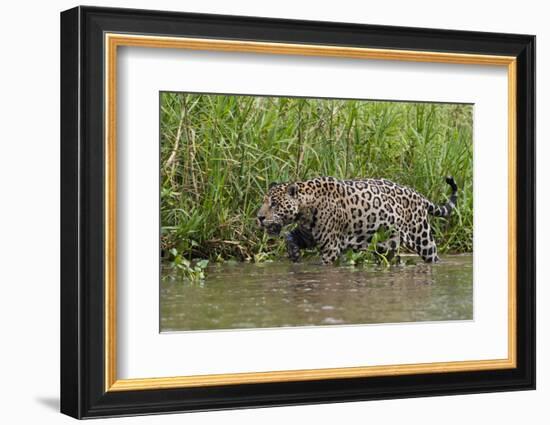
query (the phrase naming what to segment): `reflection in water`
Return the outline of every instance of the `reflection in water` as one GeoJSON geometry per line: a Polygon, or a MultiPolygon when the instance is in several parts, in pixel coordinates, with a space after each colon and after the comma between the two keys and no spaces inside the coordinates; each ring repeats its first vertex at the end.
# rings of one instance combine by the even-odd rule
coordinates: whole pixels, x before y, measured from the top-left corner
{"type": "Polygon", "coordinates": [[[441,262],[434,265],[420,264],[387,268],[373,268],[322,266],[313,262],[300,263],[280,262],[253,264],[248,263],[213,265],[208,268],[206,280],[200,284],[180,280],[173,270],[164,269],[161,284],[161,331],[174,331],[324,325],[412,322],[418,321],[471,320],[473,314],[472,255],[444,256],[441,262]]]}

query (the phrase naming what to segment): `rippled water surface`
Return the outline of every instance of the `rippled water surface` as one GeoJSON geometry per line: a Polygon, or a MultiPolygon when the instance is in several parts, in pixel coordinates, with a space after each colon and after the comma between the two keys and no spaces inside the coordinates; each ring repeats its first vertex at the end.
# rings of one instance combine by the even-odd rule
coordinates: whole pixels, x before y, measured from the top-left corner
{"type": "Polygon", "coordinates": [[[285,261],[260,264],[239,263],[208,266],[206,281],[197,283],[181,280],[172,269],[163,268],[160,291],[161,309],[161,331],[178,331],[298,326],[385,323],[454,320],[471,320],[473,312],[472,255],[444,256],[441,262],[434,265],[419,264],[386,268],[375,268],[323,266],[313,262],[293,264],[285,261]]]}

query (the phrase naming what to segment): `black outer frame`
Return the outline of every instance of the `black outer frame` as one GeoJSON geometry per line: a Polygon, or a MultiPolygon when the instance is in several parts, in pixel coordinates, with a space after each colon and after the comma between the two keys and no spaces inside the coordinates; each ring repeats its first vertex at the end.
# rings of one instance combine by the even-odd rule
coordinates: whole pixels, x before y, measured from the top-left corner
{"type": "Polygon", "coordinates": [[[77,418],[81,418],[284,405],[288,405],[535,389],[535,36],[397,27],[154,11],[85,7],[78,7],[61,13],[61,412],[77,418]],[[327,45],[517,56],[517,368],[507,370],[422,374],[417,375],[338,379],[298,382],[250,384],[197,388],[114,392],[104,392],[104,145],[104,51],[103,32],[113,32],[327,45]]]}

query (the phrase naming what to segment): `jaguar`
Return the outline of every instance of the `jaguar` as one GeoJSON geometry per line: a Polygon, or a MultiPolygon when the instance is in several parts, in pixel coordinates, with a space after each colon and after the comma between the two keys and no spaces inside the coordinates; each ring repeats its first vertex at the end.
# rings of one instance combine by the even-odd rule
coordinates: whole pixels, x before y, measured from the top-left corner
{"type": "Polygon", "coordinates": [[[429,220],[429,216],[448,217],[456,207],[458,188],[453,177],[447,176],[446,182],[451,188],[452,192],[447,202],[441,205],[435,204],[415,190],[386,179],[365,179],[343,180],[332,177],[319,177],[304,181],[280,183],[272,183],[264,197],[263,202],[257,214],[257,224],[271,236],[278,236],[284,227],[293,223],[297,226],[285,235],[288,258],[296,263],[301,257],[301,250],[315,247],[319,250],[322,263],[329,264],[334,263],[345,250],[362,250],[368,247],[376,233],[381,229],[385,229],[388,236],[385,240],[377,244],[376,249],[387,253],[391,259],[402,245],[415,252],[427,263],[433,263],[439,261],[436,244],[429,220]]]}

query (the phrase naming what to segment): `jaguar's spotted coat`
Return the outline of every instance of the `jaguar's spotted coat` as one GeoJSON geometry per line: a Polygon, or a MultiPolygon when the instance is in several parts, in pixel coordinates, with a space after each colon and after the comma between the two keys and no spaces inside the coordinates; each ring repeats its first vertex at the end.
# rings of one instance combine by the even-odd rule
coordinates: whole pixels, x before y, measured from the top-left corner
{"type": "Polygon", "coordinates": [[[380,245],[380,249],[394,254],[401,244],[418,253],[426,263],[438,261],[437,249],[428,219],[428,215],[443,217],[449,216],[457,202],[457,187],[453,177],[447,177],[446,181],[452,188],[451,197],[446,204],[438,206],[414,190],[384,179],[340,180],[330,177],[320,177],[305,181],[290,183],[272,184],[257,215],[259,225],[272,235],[278,235],[283,226],[296,222],[298,226],[286,236],[288,254],[292,261],[299,261],[301,248],[318,247],[323,263],[327,264],[335,261],[344,250],[366,248],[377,230],[384,228],[389,230],[391,236],[380,245]]]}

